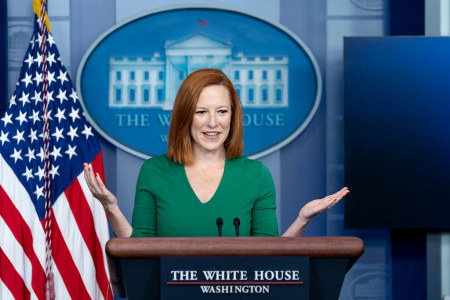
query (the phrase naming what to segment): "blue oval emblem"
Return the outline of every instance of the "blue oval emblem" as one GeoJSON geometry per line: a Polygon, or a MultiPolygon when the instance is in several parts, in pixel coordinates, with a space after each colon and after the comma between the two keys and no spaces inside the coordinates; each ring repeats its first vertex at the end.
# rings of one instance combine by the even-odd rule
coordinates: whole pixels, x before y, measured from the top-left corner
{"type": "Polygon", "coordinates": [[[307,47],[287,29],[255,16],[231,10],[206,7],[183,7],[148,13],[114,26],[94,43],[83,58],[78,71],[77,89],[88,118],[97,131],[116,146],[142,158],[162,154],[167,151],[167,135],[171,111],[177,90],[185,77],[193,71],[203,68],[217,68],[223,70],[233,82],[240,97],[243,108],[245,155],[257,158],[276,150],[287,144],[302,132],[315,114],[321,98],[321,79],[317,63],[307,47]]]}

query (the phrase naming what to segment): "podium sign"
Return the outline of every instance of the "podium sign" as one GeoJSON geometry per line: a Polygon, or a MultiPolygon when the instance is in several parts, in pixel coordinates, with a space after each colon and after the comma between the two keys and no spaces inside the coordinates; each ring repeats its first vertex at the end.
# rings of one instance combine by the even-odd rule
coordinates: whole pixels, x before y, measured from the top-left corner
{"type": "Polygon", "coordinates": [[[150,238],[116,238],[109,241],[106,246],[112,288],[116,296],[134,299],[212,299],[242,299],[242,295],[247,299],[310,299],[319,300],[338,299],[345,274],[364,251],[364,244],[361,239],[353,237],[190,237],[154,237],[150,238]]]}
{"type": "Polygon", "coordinates": [[[282,299],[309,299],[309,257],[161,257],[161,299],[177,299],[181,294],[183,299],[221,299],[225,298],[240,299],[282,299]]]}

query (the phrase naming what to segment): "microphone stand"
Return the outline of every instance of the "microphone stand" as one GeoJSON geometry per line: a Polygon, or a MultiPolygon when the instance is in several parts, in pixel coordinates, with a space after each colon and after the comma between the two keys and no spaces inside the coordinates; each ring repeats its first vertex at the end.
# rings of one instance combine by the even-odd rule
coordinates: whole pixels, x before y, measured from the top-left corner
{"type": "Polygon", "coordinates": [[[218,217],[216,221],[216,224],[218,228],[218,236],[220,237],[222,236],[222,232],[223,220],[221,217],[218,217]]]}
{"type": "Polygon", "coordinates": [[[238,237],[239,237],[239,233],[240,219],[236,217],[235,219],[234,217],[233,223],[235,227],[236,235],[238,237]]]}

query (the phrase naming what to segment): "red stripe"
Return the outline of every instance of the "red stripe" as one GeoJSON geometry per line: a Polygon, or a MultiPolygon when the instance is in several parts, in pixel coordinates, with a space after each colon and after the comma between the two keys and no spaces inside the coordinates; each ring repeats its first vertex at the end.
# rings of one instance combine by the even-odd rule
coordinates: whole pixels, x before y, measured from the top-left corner
{"type": "MultiPolygon", "coordinates": [[[[99,173],[100,177],[105,185],[106,185],[105,177],[104,173],[102,156],[102,152],[99,152],[98,154],[91,163],[93,168],[94,172],[99,173]]],[[[107,215],[105,211],[105,215],[107,219],[107,215]]]]}
{"type": "Polygon", "coordinates": [[[103,167],[102,153],[100,151],[98,154],[91,163],[93,168],[94,172],[99,173],[100,176],[103,182],[105,182],[105,179],[103,167]]]}
{"type": "Polygon", "coordinates": [[[77,223],[78,227],[87,247],[89,250],[95,266],[97,282],[105,299],[107,295],[108,281],[105,269],[102,248],[95,231],[94,219],[89,205],[86,199],[78,180],[76,180],[66,189],[65,193],[73,215],[77,223]]]}
{"type": "Polygon", "coordinates": [[[30,229],[28,225],[22,217],[17,209],[0,184],[0,199],[3,199],[0,203],[0,214],[15,237],[22,247],[25,254],[31,262],[32,268],[32,287],[36,295],[40,299],[44,299],[45,293],[45,272],[40,263],[36,254],[33,249],[33,237],[30,229]]]}
{"type": "MultiPolygon", "coordinates": [[[[90,299],[90,296],[82,280],[80,273],[75,264],[72,256],[65,242],[56,220],[53,211],[51,212],[52,232],[51,237],[52,247],[52,251],[53,259],[57,267],[67,289],[72,299],[90,299]]],[[[72,255],[76,256],[77,252],[72,255]]]]}
{"type": "Polygon", "coordinates": [[[27,288],[21,276],[17,272],[8,258],[0,247],[0,278],[8,288],[11,293],[14,297],[14,299],[30,299],[30,293],[27,288]]]}

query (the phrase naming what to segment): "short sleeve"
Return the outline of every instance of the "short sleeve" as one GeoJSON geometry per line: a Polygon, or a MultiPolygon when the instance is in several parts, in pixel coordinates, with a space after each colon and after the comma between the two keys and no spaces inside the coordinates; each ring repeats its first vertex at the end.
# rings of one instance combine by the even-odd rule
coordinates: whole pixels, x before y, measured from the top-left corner
{"type": "Polygon", "coordinates": [[[276,195],[273,180],[270,171],[261,162],[261,167],[259,179],[258,193],[258,197],[252,210],[252,221],[251,236],[279,236],[276,214],[276,195]]]}
{"type": "Polygon", "coordinates": [[[151,192],[151,166],[148,159],[141,168],[137,182],[135,200],[132,221],[132,232],[131,237],[150,237],[157,236],[156,213],[156,204],[155,199],[151,192]]]}

